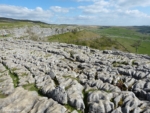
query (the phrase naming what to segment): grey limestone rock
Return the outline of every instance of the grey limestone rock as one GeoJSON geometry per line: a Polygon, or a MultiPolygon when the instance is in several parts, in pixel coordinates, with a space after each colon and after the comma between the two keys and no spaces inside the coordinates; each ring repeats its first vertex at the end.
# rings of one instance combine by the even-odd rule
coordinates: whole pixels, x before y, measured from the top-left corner
{"type": "Polygon", "coordinates": [[[121,109],[121,107],[119,107],[115,109],[111,112],[114,113],[123,113],[121,109]]]}
{"type": "Polygon", "coordinates": [[[50,71],[45,74],[48,74],[53,80],[55,77],[55,75],[53,71],[50,71]]]}
{"type": "Polygon", "coordinates": [[[99,100],[98,102],[92,103],[89,104],[89,113],[111,113],[111,112],[114,108],[114,104],[111,102],[107,100],[99,100]]]}
{"type": "Polygon", "coordinates": [[[0,101],[2,104],[0,106],[0,112],[5,113],[11,112],[15,113],[22,112],[41,113],[44,111],[44,112],[49,113],[49,112],[54,113],[58,112],[59,113],[65,113],[66,110],[67,109],[53,100],[52,99],[48,99],[45,97],[39,97],[37,93],[35,92],[30,92],[26,90],[25,90],[22,88],[18,87],[11,95],[6,98],[2,99],[0,99],[0,101]],[[17,102],[16,100],[17,98],[17,102]]]}
{"type": "MultiPolygon", "coordinates": [[[[4,112],[8,113],[8,110],[19,110],[19,112],[44,113],[61,113],[74,112],[103,113],[114,113],[143,112],[148,113],[150,108],[150,103],[149,105],[150,97],[150,64],[149,57],[144,56],[136,54],[120,52],[120,51],[107,50],[103,51],[92,49],[88,47],[62,43],[57,43],[39,42],[28,40],[21,40],[12,38],[0,39],[0,96],[5,97],[0,99],[0,112],[4,112]],[[36,93],[38,92],[40,96],[36,93]]],[[[35,26],[30,28],[31,32],[36,33],[39,37],[43,37],[56,34],[60,34],[65,32],[69,32],[70,30],[58,28],[40,28],[39,26],[35,26]]],[[[15,37],[23,36],[27,36],[29,33],[24,33],[28,27],[25,28],[13,29],[12,34],[16,34],[15,37]]],[[[6,31],[0,31],[1,33],[6,31]]]]}
{"type": "Polygon", "coordinates": [[[48,97],[52,98],[56,101],[62,104],[67,104],[68,100],[67,99],[67,94],[64,88],[63,88],[59,86],[60,87],[57,87],[53,90],[47,93],[48,97]]]}

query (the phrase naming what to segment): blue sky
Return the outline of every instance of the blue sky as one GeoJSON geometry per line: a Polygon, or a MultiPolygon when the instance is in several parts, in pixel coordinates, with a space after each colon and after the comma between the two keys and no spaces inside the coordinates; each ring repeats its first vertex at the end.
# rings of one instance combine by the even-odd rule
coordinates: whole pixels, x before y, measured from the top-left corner
{"type": "Polygon", "coordinates": [[[120,26],[141,25],[150,25],[150,0],[35,0],[31,2],[31,0],[0,0],[0,17],[6,17],[20,19],[40,20],[48,23],[57,24],[73,24],[92,25],[111,25],[120,26]]]}

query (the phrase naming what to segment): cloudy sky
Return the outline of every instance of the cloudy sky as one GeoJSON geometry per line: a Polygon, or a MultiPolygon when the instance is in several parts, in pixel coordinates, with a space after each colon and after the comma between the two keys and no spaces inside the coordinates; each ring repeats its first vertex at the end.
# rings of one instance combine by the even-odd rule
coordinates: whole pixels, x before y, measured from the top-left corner
{"type": "Polygon", "coordinates": [[[0,0],[0,17],[7,17],[19,19],[23,19],[38,20],[50,23],[61,24],[73,24],[92,25],[112,25],[119,26],[140,25],[150,25],[150,0],[31,0],[0,0]]]}

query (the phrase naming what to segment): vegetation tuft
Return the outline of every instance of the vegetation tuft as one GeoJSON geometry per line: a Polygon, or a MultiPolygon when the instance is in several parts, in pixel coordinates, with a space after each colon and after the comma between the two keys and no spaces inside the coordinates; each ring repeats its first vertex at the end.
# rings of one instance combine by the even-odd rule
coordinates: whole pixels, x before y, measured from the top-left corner
{"type": "Polygon", "coordinates": [[[16,74],[13,72],[3,63],[4,67],[9,71],[9,74],[13,81],[15,89],[17,87],[19,83],[19,79],[17,75],[18,74],[16,74]]]}
{"type": "Polygon", "coordinates": [[[0,93],[0,98],[6,98],[8,96],[6,95],[1,92],[0,93]]]}
{"type": "Polygon", "coordinates": [[[68,111],[66,112],[70,113],[75,110],[79,113],[84,113],[82,111],[78,110],[77,110],[73,107],[67,104],[65,105],[64,105],[67,109],[68,111]]]}
{"type": "Polygon", "coordinates": [[[40,96],[46,96],[44,95],[43,94],[40,89],[38,89],[34,83],[32,83],[30,84],[23,85],[23,88],[30,91],[36,91],[39,95],[40,96]]]}

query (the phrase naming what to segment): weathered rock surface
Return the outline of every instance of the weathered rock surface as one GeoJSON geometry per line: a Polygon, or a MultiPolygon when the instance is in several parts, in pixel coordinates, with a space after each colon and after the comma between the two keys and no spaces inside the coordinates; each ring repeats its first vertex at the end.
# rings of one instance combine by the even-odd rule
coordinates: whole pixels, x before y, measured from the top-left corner
{"type": "Polygon", "coordinates": [[[91,113],[141,113],[148,113],[150,110],[150,57],[145,55],[138,55],[130,53],[126,53],[118,51],[101,51],[82,46],[80,46],[69,44],[58,43],[36,42],[28,40],[22,40],[4,39],[0,41],[0,99],[0,112],[9,113],[7,112],[18,113],[22,112],[41,113],[74,113],[78,112],[91,113]]]}
{"type": "Polygon", "coordinates": [[[30,37],[28,38],[32,37],[41,38],[54,35],[62,34],[68,32],[73,32],[73,30],[80,30],[78,29],[77,28],[72,26],[60,27],[48,27],[50,28],[46,27],[48,28],[41,27],[37,25],[30,27],[28,26],[23,27],[15,28],[0,29],[0,36],[10,36],[10,35],[15,38],[19,38],[30,37]]]}
{"type": "Polygon", "coordinates": [[[0,104],[1,102],[0,108],[0,112],[3,113],[10,113],[8,112],[15,113],[29,113],[27,112],[36,113],[65,113],[66,109],[65,107],[59,104],[55,101],[51,99],[45,98],[47,97],[42,97],[38,96],[37,92],[33,91],[31,92],[30,90],[30,92],[26,90],[22,89],[24,88],[17,87],[19,88],[16,88],[14,92],[9,96],[3,99],[0,99],[0,104]]]}

